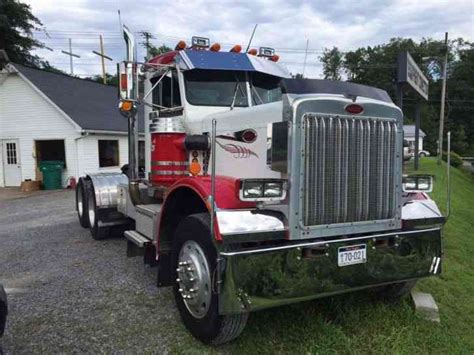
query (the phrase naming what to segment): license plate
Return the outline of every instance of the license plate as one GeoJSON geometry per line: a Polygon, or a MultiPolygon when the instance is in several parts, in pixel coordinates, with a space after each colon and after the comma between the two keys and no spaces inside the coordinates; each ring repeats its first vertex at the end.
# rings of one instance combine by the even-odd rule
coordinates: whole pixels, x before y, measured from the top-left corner
{"type": "Polygon", "coordinates": [[[357,264],[366,263],[367,259],[366,258],[366,244],[360,244],[358,245],[354,245],[342,247],[338,248],[338,265],[339,267],[357,264]]]}

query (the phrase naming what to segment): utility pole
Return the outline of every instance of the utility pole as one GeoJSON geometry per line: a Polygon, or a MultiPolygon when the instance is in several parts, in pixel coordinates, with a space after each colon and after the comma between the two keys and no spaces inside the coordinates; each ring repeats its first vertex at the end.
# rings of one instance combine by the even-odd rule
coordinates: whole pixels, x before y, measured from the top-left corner
{"type": "Polygon", "coordinates": [[[106,84],[107,84],[106,72],[105,65],[105,59],[107,59],[111,61],[114,60],[110,57],[105,55],[104,50],[103,42],[103,38],[101,34],[100,36],[100,52],[95,51],[91,51],[95,54],[101,57],[102,71],[103,83],[106,84]]]}
{"type": "Polygon", "coordinates": [[[443,63],[442,86],[441,97],[440,120],[439,127],[438,150],[438,158],[437,162],[439,166],[442,160],[443,144],[444,121],[445,107],[446,84],[447,78],[447,72],[448,50],[448,31],[445,34],[445,55],[443,63]]]}
{"type": "Polygon", "coordinates": [[[70,58],[70,71],[71,75],[74,75],[73,68],[73,57],[80,58],[80,56],[72,52],[72,41],[70,37],[69,39],[69,52],[61,50],[63,51],[60,51],[64,54],[68,55],[70,58]]]}

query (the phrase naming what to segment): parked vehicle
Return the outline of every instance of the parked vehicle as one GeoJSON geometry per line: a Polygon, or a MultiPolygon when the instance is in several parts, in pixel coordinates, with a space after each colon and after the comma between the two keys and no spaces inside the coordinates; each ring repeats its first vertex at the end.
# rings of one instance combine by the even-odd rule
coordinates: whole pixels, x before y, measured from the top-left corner
{"type": "Polygon", "coordinates": [[[81,225],[89,228],[94,239],[106,238],[113,228],[123,229],[127,240],[127,256],[143,255],[145,264],[156,266],[158,287],[172,286],[177,307],[185,325],[194,336],[206,343],[220,344],[235,339],[243,330],[250,312],[267,308],[371,287],[383,296],[398,297],[408,292],[419,278],[441,274],[441,229],[443,219],[436,206],[423,191],[427,184],[411,182],[409,193],[402,190],[403,115],[385,91],[348,82],[292,79],[271,48],[262,48],[244,53],[236,45],[227,53],[205,38],[193,37],[191,47],[180,41],[174,51],[157,56],[144,63],[137,63],[134,38],[124,26],[128,60],[120,65],[120,110],[129,120],[129,174],[91,174],[79,179],[76,192],[76,205],[81,225]],[[136,114],[140,105],[144,105],[146,120],[146,180],[138,177],[138,139],[136,114]],[[144,85],[144,96],[138,94],[139,83],[144,85]]]}
{"type": "Polygon", "coordinates": [[[403,157],[404,161],[407,161],[411,159],[414,155],[414,153],[407,140],[404,140],[403,143],[403,157]]]}

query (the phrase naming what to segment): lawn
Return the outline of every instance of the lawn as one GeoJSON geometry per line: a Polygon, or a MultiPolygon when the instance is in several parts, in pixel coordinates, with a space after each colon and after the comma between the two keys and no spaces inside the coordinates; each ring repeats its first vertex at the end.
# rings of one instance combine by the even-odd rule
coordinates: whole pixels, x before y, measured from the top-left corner
{"type": "MultiPolygon", "coordinates": [[[[419,291],[432,293],[440,309],[441,324],[430,323],[414,313],[409,298],[394,304],[388,304],[375,301],[368,292],[361,292],[262,311],[251,314],[248,324],[240,338],[233,342],[219,348],[207,347],[189,337],[177,343],[175,351],[194,352],[282,353],[396,353],[474,353],[474,176],[457,169],[452,169],[452,213],[444,232],[444,249],[443,272],[441,276],[422,280],[416,286],[419,291]]],[[[435,187],[432,195],[444,212],[446,203],[446,192],[445,165],[437,166],[435,158],[423,158],[421,162],[420,172],[436,174],[435,187]]]]}

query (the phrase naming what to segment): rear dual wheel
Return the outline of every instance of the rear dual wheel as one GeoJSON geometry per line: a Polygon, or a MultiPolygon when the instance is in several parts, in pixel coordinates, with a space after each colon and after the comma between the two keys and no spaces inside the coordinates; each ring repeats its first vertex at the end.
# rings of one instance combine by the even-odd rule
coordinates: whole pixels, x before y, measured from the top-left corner
{"type": "Polygon", "coordinates": [[[172,265],[176,270],[176,281],[174,285],[174,295],[177,307],[184,323],[193,336],[205,343],[218,344],[226,343],[238,337],[245,327],[248,317],[248,313],[233,315],[220,315],[218,309],[218,296],[213,285],[213,272],[216,267],[217,254],[211,238],[210,227],[210,217],[207,213],[191,215],[182,220],[176,229],[172,257],[172,265]]]}
{"type": "Polygon", "coordinates": [[[87,204],[86,214],[91,235],[93,239],[98,240],[104,239],[108,237],[110,233],[110,227],[100,226],[99,219],[99,210],[97,206],[95,193],[93,185],[88,190],[87,200],[87,204]]]}
{"type": "Polygon", "coordinates": [[[91,185],[90,181],[85,179],[81,177],[77,183],[75,192],[76,198],[76,209],[78,216],[79,221],[81,226],[85,228],[89,228],[88,220],[87,211],[86,213],[87,206],[88,190],[90,189],[91,185]]]}

